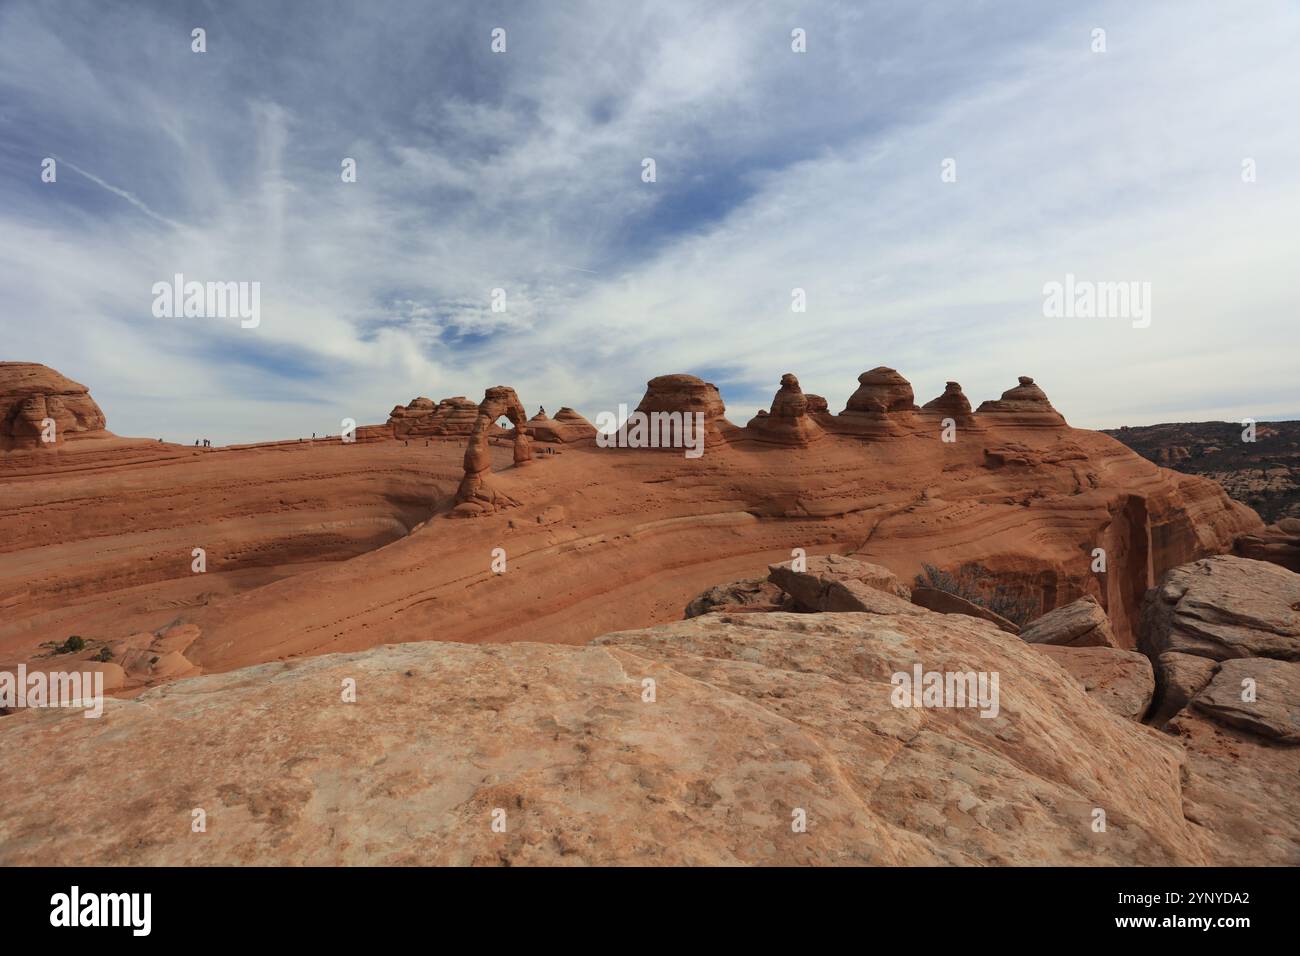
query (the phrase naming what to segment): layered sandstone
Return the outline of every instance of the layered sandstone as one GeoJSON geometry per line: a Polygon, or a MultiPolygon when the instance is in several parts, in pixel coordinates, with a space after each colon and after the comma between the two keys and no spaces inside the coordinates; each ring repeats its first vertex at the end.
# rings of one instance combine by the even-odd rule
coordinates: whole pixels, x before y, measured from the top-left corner
{"type": "Polygon", "coordinates": [[[823,430],[809,414],[809,404],[800,387],[797,377],[790,372],[782,376],[779,390],[774,397],[769,412],[759,411],[758,415],[747,424],[747,429],[762,441],[793,446],[805,446],[825,436],[823,430]]]}
{"type": "Polygon", "coordinates": [[[1133,647],[1141,596],[1168,568],[1222,551],[1261,522],[1210,481],[1161,470],[1102,434],[1069,428],[1004,429],[994,420],[980,441],[937,442],[927,425],[879,438],[834,431],[802,449],[740,441],[711,445],[698,461],[636,448],[603,449],[579,441],[517,469],[513,441],[497,441],[495,419],[486,425],[487,442],[289,442],[205,450],[144,440],[110,438],[72,442],[57,455],[25,453],[0,457],[0,663],[34,659],[43,643],[79,634],[108,642],[155,630],[180,617],[203,632],[186,655],[207,674],[280,658],[370,647],[420,636],[459,641],[537,640],[577,643],[612,629],[674,620],[689,601],[715,582],[757,576],[801,547],[810,556],[846,553],[911,581],[924,564],[951,569],[973,564],[1044,613],[1090,593],[1105,608],[1120,646],[1133,647]],[[475,445],[470,478],[491,485],[491,494],[468,507],[481,521],[452,523],[468,444],[475,445]],[[509,572],[493,575],[489,563],[496,547],[509,553],[509,572]],[[206,573],[191,570],[196,546],[207,551],[206,573]],[[1095,549],[1106,554],[1107,571],[1093,571],[1095,549]],[[1002,466],[991,465],[988,449],[1007,451],[1002,466]]]}
{"type": "Polygon", "coordinates": [[[596,428],[580,414],[570,407],[562,407],[553,419],[547,415],[543,407],[522,426],[525,432],[536,441],[563,444],[596,437],[596,428]]]}
{"type": "Polygon", "coordinates": [[[1153,657],[1167,651],[1195,654],[1215,660],[1245,657],[1267,657],[1300,662],[1300,575],[1271,564],[1228,555],[1218,555],[1170,570],[1146,597],[1142,614],[1142,649],[1153,657]]]}
{"type": "Polygon", "coordinates": [[[1234,543],[1234,552],[1244,558],[1271,562],[1293,572],[1300,573],[1300,518],[1285,518],[1254,533],[1240,536],[1234,543]]]}
{"type": "Polygon", "coordinates": [[[1065,420],[1051,404],[1042,388],[1036,385],[1032,377],[1020,376],[1016,386],[1004,392],[999,400],[984,401],[979,407],[977,414],[983,416],[995,416],[1003,421],[1006,426],[1045,428],[1058,428],[1065,425],[1065,420]]]}
{"type": "Polygon", "coordinates": [[[680,413],[684,415],[703,414],[706,447],[723,444],[726,440],[724,432],[734,431],[734,426],[725,419],[725,406],[716,386],[693,375],[679,373],[654,377],[647,382],[647,390],[635,411],[643,413],[680,413]]]}
{"type": "Polygon", "coordinates": [[[467,436],[472,433],[479,405],[462,395],[443,399],[436,404],[430,399],[419,396],[406,406],[396,406],[390,414],[388,422],[397,438],[445,436],[467,436]]]}
{"type": "Polygon", "coordinates": [[[106,417],[84,386],[43,365],[24,362],[0,362],[0,451],[53,449],[68,438],[105,436],[106,417]]]}

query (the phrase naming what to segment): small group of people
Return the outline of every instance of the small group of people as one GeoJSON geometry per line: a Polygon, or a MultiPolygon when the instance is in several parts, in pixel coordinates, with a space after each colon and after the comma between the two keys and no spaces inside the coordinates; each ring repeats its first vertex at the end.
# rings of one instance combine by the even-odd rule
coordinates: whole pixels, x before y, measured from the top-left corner
{"type": "Polygon", "coordinates": [[[197,448],[201,443],[201,447],[211,447],[211,441],[208,439],[196,439],[194,444],[197,448]]]}

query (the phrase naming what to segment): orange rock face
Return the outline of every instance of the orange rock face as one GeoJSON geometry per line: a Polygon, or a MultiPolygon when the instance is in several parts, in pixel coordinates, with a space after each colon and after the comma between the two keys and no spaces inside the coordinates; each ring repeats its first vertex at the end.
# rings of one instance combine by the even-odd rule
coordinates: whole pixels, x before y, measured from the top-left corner
{"type": "Polygon", "coordinates": [[[23,450],[55,447],[68,437],[105,436],[105,416],[84,386],[43,365],[23,362],[0,362],[0,451],[16,449],[23,450]],[[50,436],[53,440],[43,440],[42,435],[50,436]]]}
{"type": "Polygon", "coordinates": [[[773,398],[770,412],[761,412],[745,426],[763,441],[798,446],[804,446],[822,438],[825,431],[810,417],[808,399],[802,392],[797,377],[790,372],[782,376],[780,389],[773,398]]]}
{"type": "Polygon", "coordinates": [[[978,410],[979,415],[997,416],[1008,424],[1013,424],[1018,427],[1034,427],[1057,428],[1065,424],[1065,419],[1054,409],[1043,390],[1035,384],[1033,378],[1020,375],[1018,385],[1004,392],[1001,399],[987,401],[981,404],[978,410]]]}
{"type": "Polygon", "coordinates": [[[106,642],[154,631],[179,619],[202,630],[184,656],[208,673],[275,659],[413,640],[583,642],[610,630],[675,621],[688,601],[718,582],[757,577],[801,547],[810,554],[847,554],[888,569],[908,584],[925,563],[949,569],[973,562],[1044,612],[1092,594],[1108,613],[1119,646],[1134,647],[1135,621],[1144,591],[1173,566],[1230,549],[1234,537],[1260,529],[1260,519],[1210,481],[1161,469],[1102,434],[1062,426],[1020,426],[1016,416],[984,415],[985,432],[962,429],[951,444],[935,440],[932,416],[900,410],[895,433],[876,437],[835,431],[805,447],[782,447],[727,423],[718,390],[689,375],[651,379],[644,407],[701,410],[722,437],[699,458],[577,441],[516,469],[512,444],[493,440],[463,442],[294,442],[226,449],[196,449],[142,440],[85,436],[57,454],[11,450],[0,457],[0,664],[33,659],[42,643],[78,634],[106,642]],[[490,566],[496,547],[508,553],[507,572],[494,575],[490,566]],[[459,504],[480,517],[472,522],[447,521],[459,504]],[[206,571],[192,571],[195,547],[206,552],[206,571]],[[1097,548],[1105,552],[1105,571],[1095,571],[1097,548]],[[1011,456],[991,466],[989,449],[1011,456]]]}

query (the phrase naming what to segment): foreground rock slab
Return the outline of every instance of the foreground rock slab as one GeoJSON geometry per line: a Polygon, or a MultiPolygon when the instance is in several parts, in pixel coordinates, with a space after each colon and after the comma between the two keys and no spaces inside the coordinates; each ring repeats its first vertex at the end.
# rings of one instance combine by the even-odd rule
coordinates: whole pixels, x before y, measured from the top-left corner
{"type": "Polygon", "coordinates": [[[1262,659],[1236,659],[1223,662],[1205,688],[1192,699],[1192,707],[1221,722],[1290,744],[1300,743],[1300,664],[1262,659]]]}
{"type": "Polygon", "coordinates": [[[1096,646],[1113,648],[1117,646],[1107,615],[1095,598],[1089,595],[1047,613],[1029,623],[1020,633],[1020,637],[1028,643],[1037,644],[1082,647],[1096,646]]]}
{"type": "Polygon", "coordinates": [[[1150,706],[1155,689],[1155,682],[1152,666],[1148,658],[1138,652],[1106,647],[1079,647],[1048,645],[1032,645],[1038,650],[1054,660],[1083,685],[1086,692],[1116,714],[1130,720],[1141,720],[1150,706]]]}
{"type": "Polygon", "coordinates": [[[1109,713],[1041,652],[975,618],[926,614],[716,614],[604,637],[590,646],[409,644],[279,663],[169,683],[131,700],[109,700],[99,721],[71,711],[30,711],[1,718],[0,760],[16,781],[0,808],[0,864],[833,864],[1201,864],[1210,862],[1199,828],[1182,817],[1181,749],[1174,741],[1109,713]],[[997,716],[962,707],[895,707],[892,677],[919,664],[926,670],[999,674],[997,716]],[[190,829],[196,807],[206,812],[207,833],[190,829]],[[1091,828],[1096,807],[1107,812],[1106,832],[1091,828]],[[348,680],[355,681],[356,703],[341,699],[348,680]]]}
{"type": "Polygon", "coordinates": [[[1243,657],[1269,657],[1300,662],[1300,575],[1270,563],[1221,554],[1183,565],[1168,571],[1157,588],[1147,593],[1143,606],[1140,647],[1152,657],[1169,650],[1221,660],[1243,657]]]}

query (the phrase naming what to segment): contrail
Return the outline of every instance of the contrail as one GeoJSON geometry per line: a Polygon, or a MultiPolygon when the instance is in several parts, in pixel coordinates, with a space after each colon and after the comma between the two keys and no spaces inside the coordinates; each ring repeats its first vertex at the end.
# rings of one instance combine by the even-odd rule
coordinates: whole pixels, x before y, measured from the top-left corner
{"type": "Polygon", "coordinates": [[[147,215],[156,220],[177,229],[183,228],[180,224],[157,213],[131,193],[110,184],[99,177],[81,168],[72,162],[55,155],[54,158],[60,163],[65,164],[84,177],[125,200],[147,215]]]}

